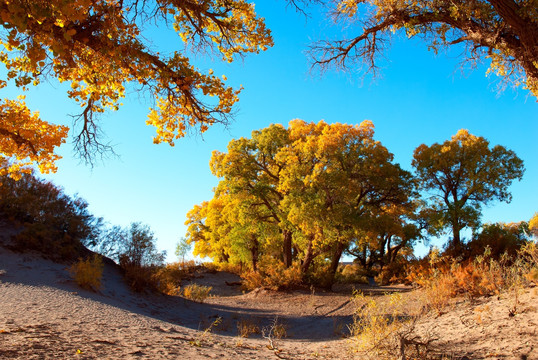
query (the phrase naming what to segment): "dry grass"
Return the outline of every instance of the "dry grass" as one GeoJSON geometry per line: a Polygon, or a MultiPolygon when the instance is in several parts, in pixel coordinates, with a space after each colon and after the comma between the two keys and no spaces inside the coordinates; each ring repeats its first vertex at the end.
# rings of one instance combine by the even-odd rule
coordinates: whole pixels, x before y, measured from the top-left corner
{"type": "Polygon", "coordinates": [[[184,297],[190,300],[202,303],[210,296],[210,292],[212,289],[212,287],[199,285],[197,284],[190,284],[186,286],[185,286],[182,293],[184,297]]]}
{"type": "Polygon", "coordinates": [[[237,323],[238,335],[239,337],[244,338],[248,338],[250,335],[255,334],[260,334],[261,331],[257,322],[256,322],[251,319],[240,319],[237,323]]]}
{"type": "Polygon", "coordinates": [[[351,335],[351,350],[361,358],[370,359],[390,359],[423,358],[429,350],[429,344],[433,339],[424,340],[415,334],[415,326],[418,319],[423,315],[422,311],[413,312],[400,293],[395,293],[384,297],[382,302],[370,297],[365,297],[361,292],[354,295],[354,301],[357,307],[353,323],[350,327],[351,335]]]}
{"type": "Polygon", "coordinates": [[[85,260],[80,259],[68,269],[75,281],[80,287],[90,290],[99,291],[101,287],[101,282],[103,271],[103,263],[102,259],[100,255],[95,254],[92,258],[88,258],[85,260]]]}

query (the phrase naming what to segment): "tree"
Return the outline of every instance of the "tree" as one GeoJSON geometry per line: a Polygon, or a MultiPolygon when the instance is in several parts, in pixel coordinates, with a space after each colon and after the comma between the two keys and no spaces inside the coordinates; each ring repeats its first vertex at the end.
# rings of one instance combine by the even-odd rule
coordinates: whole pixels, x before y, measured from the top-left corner
{"type": "MultiPolygon", "coordinates": [[[[189,128],[196,127],[203,132],[214,123],[227,123],[240,90],[235,90],[225,85],[225,79],[213,75],[211,70],[204,74],[190,64],[187,51],[204,51],[216,53],[228,62],[247,53],[256,53],[272,45],[272,38],[262,19],[255,14],[253,5],[241,0],[178,0],[138,1],[84,0],[64,1],[14,0],[0,3],[0,14],[2,21],[0,61],[8,68],[5,80],[0,80],[0,88],[12,82],[23,91],[49,77],[72,84],[67,96],[81,105],[81,112],[75,115],[75,149],[84,160],[91,162],[94,155],[101,154],[110,148],[100,140],[100,133],[96,115],[108,110],[118,110],[128,86],[135,86],[152,94],[154,104],[150,110],[146,124],[156,126],[155,143],[167,142],[172,146],[175,139],[183,137],[189,128]],[[172,27],[183,43],[183,49],[165,56],[152,48],[142,33],[151,22],[172,27]]],[[[34,162],[44,171],[54,171],[54,162],[58,157],[53,150],[65,140],[67,128],[42,121],[36,113],[31,114],[23,100],[5,100],[0,104],[1,134],[0,148],[4,172],[17,173],[21,166],[34,162]]]]}
{"type": "Polygon", "coordinates": [[[423,238],[421,232],[423,228],[415,204],[409,202],[403,204],[387,206],[381,206],[375,211],[365,227],[353,241],[347,252],[355,257],[355,261],[359,263],[363,268],[370,270],[375,265],[382,269],[384,266],[393,264],[404,250],[411,252],[416,241],[423,238]]]}
{"type": "Polygon", "coordinates": [[[511,195],[508,188],[514,180],[521,180],[524,173],[523,161],[512,151],[498,145],[490,148],[489,143],[485,138],[472,135],[467,130],[461,129],[453,137],[442,144],[436,143],[430,146],[423,144],[415,149],[412,164],[415,169],[422,189],[433,193],[430,204],[434,212],[430,219],[434,229],[441,230],[450,227],[453,237],[450,245],[457,250],[461,248],[461,242],[460,232],[463,228],[470,227],[476,229],[479,225],[481,206],[486,205],[496,200],[507,202],[511,202],[511,195]]]}
{"type": "Polygon", "coordinates": [[[125,269],[135,270],[156,265],[161,265],[164,261],[166,255],[165,251],[158,251],[155,244],[156,240],[153,233],[148,225],[145,225],[139,222],[132,222],[128,228],[123,228],[119,226],[114,226],[104,233],[105,234],[96,248],[97,251],[106,256],[110,257],[125,269]]]}
{"type": "Polygon", "coordinates": [[[284,165],[278,157],[278,153],[285,147],[289,145],[288,131],[281,125],[273,125],[258,131],[252,131],[252,139],[242,138],[230,141],[227,153],[214,152],[210,163],[212,173],[222,179],[219,188],[233,197],[242,199],[243,203],[249,202],[251,220],[249,224],[253,221],[266,223],[278,227],[281,234],[280,242],[282,260],[287,268],[292,265],[292,232],[287,221],[287,216],[281,204],[285,194],[279,189],[280,175],[284,165]]]}
{"type": "Polygon", "coordinates": [[[437,1],[415,0],[411,1],[371,0],[338,0],[333,15],[339,22],[358,20],[359,34],[348,39],[319,42],[311,47],[310,52],[315,64],[325,68],[332,66],[345,68],[350,64],[363,62],[367,70],[376,73],[378,59],[382,54],[394,33],[404,33],[407,37],[422,36],[429,48],[436,52],[440,49],[462,44],[465,50],[463,60],[473,65],[478,61],[488,58],[491,62],[488,72],[493,72],[502,77],[505,83],[511,82],[517,86],[522,85],[538,98],[538,20],[537,3],[533,0],[477,0],[465,1],[441,0],[437,1]]]}
{"type": "Polygon", "coordinates": [[[470,257],[473,258],[484,254],[485,248],[489,246],[489,256],[495,259],[500,259],[505,254],[513,258],[517,256],[518,251],[526,244],[529,238],[528,229],[528,223],[523,221],[515,223],[502,223],[484,224],[480,232],[473,235],[472,239],[467,245],[470,257]]]}
{"type": "Polygon", "coordinates": [[[323,280],[331,283],[341,257],[360,229],[364,227],[377,207],[395,205],[405,206],[414,190],[411,174],[392,163],[393,155],[374,138],[373,124],[368,120],[358,125],[315,123],[293,120],[287,129],[280,125],[273,125],[252,133],[252,139],[242,138],[230,142],[226,153],[214,152],[210,165],[213,173],[221,179],[211,200],[195,207],[188,213],[188,239],[195,242],[195,254],[212,257],[218,262],[248,264],[250,269],[263,272],[262,266],[280,267],[289,273],[305,277],[316,263],[326,267],[323,280]]]}
{"type": "Polygon", "coordinates": [[[192,244],[188,242],[186,238],[185,237],[181,237],[181,238],[177,245],[176,246],[175,255],[181,258],[183,263],[185,263],[185,257],[192,249],[192,244]]]}
{"type": "Polygon", "coordinates": [[[329,273],[332,277],[336,272],[341,257],[356,236],[358,231],[366,226],[371,215],[378,207],[394,204],[405,204],[413,191],[411,174],[401,169],[399,165],[392,163],[393,156],[380,142],[373,140],[374,128],[372,121],[364,121],[360,125],[330,124],[321,121],[316,124],[295,120],[290,123],[289,129],[292,146],[288,147],[279,154],[280,159],[286,159],[285,167],[282,173],[282,184],[278,187],[286,190],[290,222],[302,231],[309,240],[303,262],[303,269],[306,270],[313,256],[320,253],[324,247],[330,262],[329,273]]]}

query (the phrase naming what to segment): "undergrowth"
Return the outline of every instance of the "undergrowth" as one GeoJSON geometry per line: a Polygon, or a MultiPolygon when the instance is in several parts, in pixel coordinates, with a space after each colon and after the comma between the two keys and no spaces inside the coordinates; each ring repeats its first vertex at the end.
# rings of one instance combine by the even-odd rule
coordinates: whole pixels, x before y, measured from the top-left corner
{"type": "Polygon", "coordinates": [[[90,258],[84,259],[80,259],[69,268],[69,271],[73,277],[75,281],[80,287],[90,290],[99,291],[101,288],[101,281],[104,267],[102,259],[100,255],[94,253],[94,256],[90,258]]]}
{"type": "Polygon", "coordinates": [[[202,303],[210,296],[210,292],[212,289],[212,287],[199,285],[197,284],[190,284],[186,286],[185,286],[182,293],[184,297],[190,300],[202,303]]]}

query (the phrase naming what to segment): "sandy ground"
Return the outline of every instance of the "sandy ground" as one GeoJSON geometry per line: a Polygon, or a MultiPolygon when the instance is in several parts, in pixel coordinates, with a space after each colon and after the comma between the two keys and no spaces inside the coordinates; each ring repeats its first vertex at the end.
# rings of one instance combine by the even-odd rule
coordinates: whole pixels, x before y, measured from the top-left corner
{"type": "MultiPolygon", "coordinates": [[[[147,294],[134,294],[125,285],[117,268],[107,265],[105,269],[103,288],[98,294],[78,288],[69,275],[65,265],[54,263],[31,254],[17,254],[0,247],[0,359],[204,359],[208,358],[229,359],[342,359],[361,358],[350,351],[351,341],[345,338],[355,308],[349,292],[342,289],[338,292],[313,291],[278,293],[260,290],[244,294],[234,283],[239,280],[235,275],[226,273],[201,274],[189,281],[213,287],[213,297],[203,304],[193,303],[182,298],[147,294]],[[269,340],[257,332],[244,339],[238,336],[238,324],[248,324],[258,329],[268,329],[275,320],[286,329],[286,339],[273,339],[273,350],[269,340]]],[[[514,305],[514,296],[510,294],[482,299],[474,302],[464,301],[457,302],[443,315],[428,315],[419,326],[419,330],[437,339],[434,344],[437,350],[453,359],[538,359],[538,292],[536,288],[526,290],[519,295],[516,314],[511,317],[509,311],[514,305]]],[[[365,293],[381,297],[384,292],[401,291],[412,300],[418,293],[403,287],[386,288],[378,287],[362,287],[365,293]]]]}

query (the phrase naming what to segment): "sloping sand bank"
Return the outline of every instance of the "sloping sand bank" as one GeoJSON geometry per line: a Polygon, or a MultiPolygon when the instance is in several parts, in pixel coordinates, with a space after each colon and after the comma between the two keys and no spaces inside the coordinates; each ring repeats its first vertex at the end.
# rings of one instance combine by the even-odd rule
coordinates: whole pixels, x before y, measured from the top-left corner
{"type": "MultiPolygon", "coordinates": [[[[204,304],[195,303],[176,297],[132,293],[123,282],[119,270],[110,264],[106,264],[102,291],[97,293],[82,290],[74,283],[64,265],[51,262],[36,255],[14,253],[0,246],[0,359],[205,359],[209,358],[230,359],[341,359],[354,358],[354,354],[349,351],[350,341],[342,337],[348,333],[347,325],[351,323],[354,307],[348,292],[302,292],[278,293],[261,290],[244,294],[233,284],[237,279],[231,273],[201,274],[191,282],[213,286],[215,295],[204,304]],[[238,336],[238,324],[249,324],[258,329],[268,329],[275,320],[286,329],[287,339],[277,339],[272,335],[272,344],[258,332],[246,339],[238,336]]],[[[419,326],[424,332],[430,332],[437,340],[434,346],[455,359],[538,359],[538,293],[535,289],[526,289],[519,297],[515,316],[510,316],[509,309],[513,307],[513,296],[509,294],[498,297],[485,298],[473,303],[459,302],[441,316],[427,316],[419,326]]],[[[362,288],[365,292],[379,295],[387,291],[406,291],[405,287],[381,288],[362,288]]],[[[403,296],[414,297],[416,292],[405,292],[403,296]]]]}

